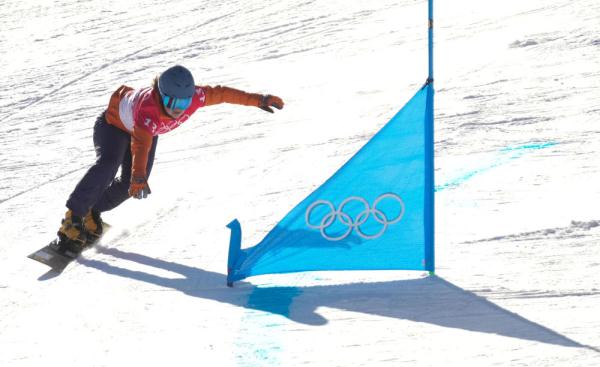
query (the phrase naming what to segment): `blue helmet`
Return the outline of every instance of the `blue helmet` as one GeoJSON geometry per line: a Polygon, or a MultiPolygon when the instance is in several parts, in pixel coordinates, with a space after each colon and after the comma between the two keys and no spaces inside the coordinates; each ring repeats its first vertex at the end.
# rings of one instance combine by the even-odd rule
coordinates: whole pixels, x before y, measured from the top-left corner
{"type": "Polygon", "coordinates": [[[187,108],[191,102],[191,99],[195,92],[195,85],[193,77],[190,71],[186,68],[180,65],[176,65],[166,70],[159,76],[158,83],[159,92],[166,107],[174,108],[177,101],[177,106],[183,101],[182,105],[176,107],[183,107],[187,108]]]}

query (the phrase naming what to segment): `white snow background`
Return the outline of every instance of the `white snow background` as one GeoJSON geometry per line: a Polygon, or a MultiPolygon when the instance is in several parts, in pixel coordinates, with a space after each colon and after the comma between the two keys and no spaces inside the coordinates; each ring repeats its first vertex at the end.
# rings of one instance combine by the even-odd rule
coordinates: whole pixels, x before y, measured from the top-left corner
{"type": "Polygon", "coordinates": [[[4,1],[0,14],[0,366],[600,366],[600,127],[600,3],[596,0],[435,1],[436,170],[436,277],[420,272],[325,272],[253,277],[226,288],[225,279],[229,232],[225,225],[237,217],[242,223],[244,248],[255,244],[295,205],[330,176],[396,113],[427,78],[427,2],[422,0],[188,1],[4,1]],[[145,201],[131,200],[102,217],[114,226],[96,249],[87,252],[58,277],[26,256],[53,238],[63,216],[65,200],[94,159],[92,125],[118,86],[146,87],[155,75],[177,62],[191,68],[198,84],[225,85],[252,92],[277,94],[287,102],[285,108],[272,115],[255,108],[223,104],[202,109],[180,128],[161,137],[150,184],[154,193],[145,201]]]}

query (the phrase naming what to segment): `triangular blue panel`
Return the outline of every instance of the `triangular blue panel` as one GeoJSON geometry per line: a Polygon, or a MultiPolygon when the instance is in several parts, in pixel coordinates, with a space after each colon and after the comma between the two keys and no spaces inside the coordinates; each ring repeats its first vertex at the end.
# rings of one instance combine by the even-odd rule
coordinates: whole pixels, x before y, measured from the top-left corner
{"type": "Polygon", "coordinates": [[[240,249],[241,228],[236,220],[229,225],[232,230],[228,267],[228,283],[251,276],[263,274],[329,270],[433,270],[433,87],[428,83],[360,150],[328,180],[294,208],[255,247],[240,249]]]}

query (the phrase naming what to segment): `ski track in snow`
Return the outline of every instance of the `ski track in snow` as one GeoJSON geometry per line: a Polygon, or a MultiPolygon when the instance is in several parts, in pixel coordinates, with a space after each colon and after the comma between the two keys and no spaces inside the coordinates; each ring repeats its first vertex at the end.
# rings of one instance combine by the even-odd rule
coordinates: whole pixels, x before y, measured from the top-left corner
{"type": "Polygon", "coordinates": [[[162,365],[277,366],[489,366],[493,365],[600,366],[600,282],[599,187],[600,45],[597,29],[600,7],[596,0],[509,1],[481,6],[467,1],[435,2],[436,164],[436,278],[413,272],[316,272],[249,278],[230,289],[225,286],[225,269],[229,234],[224,224],[237,217],[243,224],[243,246],[253,246],[298,202],[330,176],[394,115],[426,79],[426,2],[421,0],[208,2],[80,2],[65,0],[20,2],[9,0],[0,8],[0,72],[4,87],[0,90],[0,290],[0,366],[162,365]],[[168,65],[181,62],[193,71],[199,84],[226,85],[254,92],[279,94],[287,106],[273,115],[237,106],[216,106],[200,111],[182,127],[160,138],[150,200],[126,203],[103,217],[114,227],[95,250],[90,250],[58,277],[25,257],[50,240],[57,229],[66,198],[94,158],[91,136],[94,119],[104,109],[111,93],[121,84],[142,87],[168,65]]]}

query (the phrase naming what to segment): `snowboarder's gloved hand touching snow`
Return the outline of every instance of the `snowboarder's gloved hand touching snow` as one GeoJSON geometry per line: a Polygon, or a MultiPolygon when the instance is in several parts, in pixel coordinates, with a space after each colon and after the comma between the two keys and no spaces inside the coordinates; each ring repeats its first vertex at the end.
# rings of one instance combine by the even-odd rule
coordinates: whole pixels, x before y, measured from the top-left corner
{"type": "Polygon", "coordinates": [[[145,199],[151,192],[151,191],[146,179],[143,177],[132,177],[129,190],[129,195],[136,199],[145,199]]]}
{"type": "Polygon", "coordinates": [[[284,104],[283,100],[279,97],[270,95],[263,95],[260,102],[259,108],[260,108],[265,111],[272,113],[274,113],[274,110],[270,107],[274,107],[280,110],[283,108],[284,104]]]}

